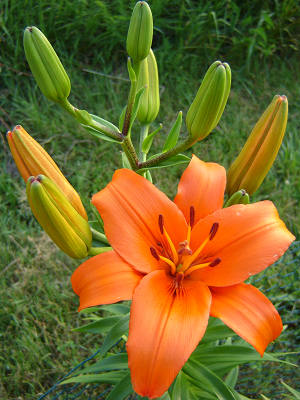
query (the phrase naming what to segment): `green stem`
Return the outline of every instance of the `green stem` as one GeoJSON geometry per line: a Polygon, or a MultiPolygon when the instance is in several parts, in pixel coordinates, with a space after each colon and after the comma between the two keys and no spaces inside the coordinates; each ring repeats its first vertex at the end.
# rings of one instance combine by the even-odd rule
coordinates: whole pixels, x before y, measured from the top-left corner
{"type": "Polygon", "coordinates": [[[98,231],[93,228],[90,228],[92,233],[93,239],[94,239],[103,243],[108,244],[109,244],[109,243],[105,235],[105,234],[102,233],[98,231]]]}
{"type": "Polygon", "coordinates": [[[107,252],[112,250],[112,247],[91,247],[89,250],[88,254],[91,256],[93,256],[107,252]]]}
{"type": "Polygon", "coordinates": [[[134,72],[132,74],[129,72],[131,84],[130,89],[126,111],[124,121],[122,132],[123,136],[127,136],[129,134],[131,121],[132,109],[134,104],[137,88],[137,84],[138,76],[140,68],[140,62],[137,62],[132,68],[134,72]]]}
{"type": "Polygon", "coordinates": [[[144,162],[139,163],[138,168],[138,169],[142,169],[152,167],[157,165],[161,162],[175,155],[188,149],[194,143],[194,139],[189,138],[184,142],[180,144],[179,144],[172,149],[164,153],[159,155],[156,157],[151,159],[144,162]]]}
{"type": "Polygon", "coordinates": [[[148,135],[149,129],[150,124],[143,124],[141,128],[140,134],[139,151],[139,156],[140,162],[145,162],[146,160],[146,153],[143,152],[142,147],[143,143],[145,139],[148,135]]]}
{"type": "Polygon", "coordinates": [[[121,143],[123,150],[125,153],[131,166],[134,171],[138,169],[139,162],[135,149],[129,136],[125,136],[122,143],[121,143]]]}
{"type": "Polygon", "coordinates": [[[62,107],[74,117],[76,116],[75,110],[73,105],[67,100],[69,99],[63,99],[65,100],[61,100],[59,103],[62,107]]]}

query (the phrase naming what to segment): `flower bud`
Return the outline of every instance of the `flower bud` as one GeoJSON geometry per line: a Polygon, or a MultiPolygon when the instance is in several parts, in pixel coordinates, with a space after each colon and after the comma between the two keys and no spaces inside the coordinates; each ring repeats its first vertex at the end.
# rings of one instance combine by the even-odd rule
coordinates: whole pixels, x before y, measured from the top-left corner
{"type": "Polygon", "coordinates": [[[141,97],[140,101],[139,106],[137,117],[140,122],[144,124],[148,124],[154,121],[159,111],[160,104],[159,89],[158,71],[155,56],[152,50],[150,48],[150,53],[141,63],[137,86],[137,90],[145,86],[145,90],[141,97]]]}
{"type": "Polygon", "coordinates": [[[142,60],[148,56],[151,47],[153,34],[153,22],[151,10],[147,2],[143,1],[138,1],[135,6],[131,18],[128,32],[127,37],[127,43],[126,43],[128,55],[132,58],[133,62],[137,62],[142,60]]]}
{"type": "Polygon", "coordinates": [[[227,201],[224,207],[224,208],[237,204],[243,204],[245,205],[250,203],[250,201],[248,193],[243,189],[241,189],[233,194],[227,201]]]}
{"type": "Polygon", "coordinates": [[[88,223],[74,208],[56,184],[44,175],[39,175],[35,177],[32,176],[28,179],[26,188],[27,196],[30,206],[35,217],[39,223],[50,237],[56,244],[59,248],[72,258],[83,258],[87,256],[92,243],[92,234],[88,223]]]}
{"type": "Polygon", "coordinates": [[[69,78],[65,70],[53,48],[42,32],[37,27],[27,27],[24,32],[24,36],[23,40],[25,53],[27,60],[33,75],[38,85],[45,96],[49,99],[55,102],[60,102],[64,100],[69,96],[71,87],[69,78]]]}
{"type": "Polygon", "coordinates": [[[249,194],[253,194],[260,186],[272,165],[278,153],[286,128],[288,113],[288,102],[286,96],[276,95],[253,129],[249,137],[239,155],[229,168],[227,183],[227,193],[230,195],[242,188],[246,190],[249,194]]]}
{"type": "Polygon", "coordinates": [[[210,67],[206,73],[194,100],[189,109],[187,114],[186,121],[187,128],[191,138],[196,142],[203,139],[215,128],[219,121],[226,105],[230,90],[231,84],[231,71],[229,65],[226,63],[222,63],[219,61],[215,61],[210,67]]]}
{"type": "Polygon", "coordinates": [[[42,174],[53,180],[65,195],[73,206],[81,216],[87,220],[87,215],[78,194],[64,176],[54,161],[38,142],[37,142],[24,130],[22,126],[17,125],[12,132],[7,132],[7,139],[11,152],[19,171],[25,182],[26,182],[30,176],[42,174]]]}

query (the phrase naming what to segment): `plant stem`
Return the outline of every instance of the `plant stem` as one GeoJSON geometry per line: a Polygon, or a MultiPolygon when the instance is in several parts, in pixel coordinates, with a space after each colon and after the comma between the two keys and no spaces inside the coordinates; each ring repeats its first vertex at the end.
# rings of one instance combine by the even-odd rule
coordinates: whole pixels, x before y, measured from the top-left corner
{"type": "Polygon", "coordinates": [[[62,107],[74,117],[76,116],[75,110],[73,105],[67,100],[69,99],[63,99],[65,100],[61,100],[59,103],[62,107]]]}
{"type": "Polygon", "coordinates": [[[179,153],[184,151],[189,148],[193,144],[194,140],[190,138],[189,138],[184,142],[180,144],[179,144],[172,149],[164,153],[159,155],[156,157],[138,164],[138,169],[142,169],[152,167],[157,165],[161,162],[179,153]]]}
{"type": "Polygon", "coordinates": [[[112,250],[112,247],[91,247],[88,254],[91,256],[93,256],[107,252],[112,250]]]}
{"type": "Polygon", "coordinates": [[[105,235],[105,234],[102,233],[98,231],[93,228],[90,227],[92,233],[93,239],[94,239],[103,243],[108,244],[109,244],[109,243],[105,235]]]}
{"type": "Polygon", "coordinates": [[[142,147],[144,141],[147,136],[148,136],[149,128],[150,125],[148,124],[143,124],[141,128],[140,134],[139,151],[139,156],[140,162],[145,162],[146,160],[146,153],[143,152],[142,147]]]}
{"type": "Polygon", "coordinates": [[[138,157],[136,153],[135,149],[129,136],[125,136],[123,139],[123,142],[121,143],[123,150],[124,151],[133,170],[136,171],[138,168],[139,162],[138,157]]]}

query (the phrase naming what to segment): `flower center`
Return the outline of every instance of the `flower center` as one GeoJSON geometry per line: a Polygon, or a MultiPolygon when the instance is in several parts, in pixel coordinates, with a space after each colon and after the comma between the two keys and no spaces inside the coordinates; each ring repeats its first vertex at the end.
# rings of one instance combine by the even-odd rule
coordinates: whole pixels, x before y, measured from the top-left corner
{"type": "Polygon", "coordinates": [[[194,225],[195,217],[195,211],[193,205],[190,209],[190,222],[188,226],[187,238],[182,242],[179,243],[179,247],[177,250],[164,225],[164,220],[163,215],[159,214],[158,223],[162,238],[161,242],[157,242],[157,249],[150,247],[150,252],[155,259],[164,261],[169,266],[171,275],[176,276],[176,281],[180,285],[181,281],[195,271],[207,267],[214,267],[222,261],[219,257],[212,260],[204,262],[200,262],[201,258],[201,254],[208,242],[212,240],[217,233],[219,226],[218,222],[214,222],[207,237],[203,241],[197,249],[193,251],[190,248],[191,233],[194,225]]]}

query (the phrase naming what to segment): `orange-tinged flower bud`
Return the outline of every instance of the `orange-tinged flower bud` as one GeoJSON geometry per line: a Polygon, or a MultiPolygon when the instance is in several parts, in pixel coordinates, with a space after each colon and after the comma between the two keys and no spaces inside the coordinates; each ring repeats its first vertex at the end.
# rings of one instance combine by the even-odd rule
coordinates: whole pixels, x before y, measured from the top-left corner
{"type": "Polygon", "coordinates": [[[73,258],[84,258],[87,256],[92,243],[92,234],[88,223],[75,209],[57,185],[44,175],[39,175],[36,177],[31,176],[28,180],[26,190],[29,203],[33,213],[37,220],[49,236],[57,245],[60,249],[73,258]]]}
{"type": "Polygon", "coordinates": [[[53,180],[66,196],[72,205],[83,218],[88,219],[80,198],[78,194],[62,173],[54,161],[38,142],[37,142],[24,130],[22,126],[18,125],[12,130],[7,133],[7,139],[14,159],[19,171],[25,182],[26,182],[30,176],[42,174],[53,180]]]}
{"type": "Polygon", "coordinates": [[[229,168],[227,183],[227,193],[230,195],[243,188],[250,194],[253,194],[260,186],[272,165],[276,157],[283,139],[286,128],[288,113],[288,102],[286,96],[276,95],[255,126],[239,155],[229,168]]]}

